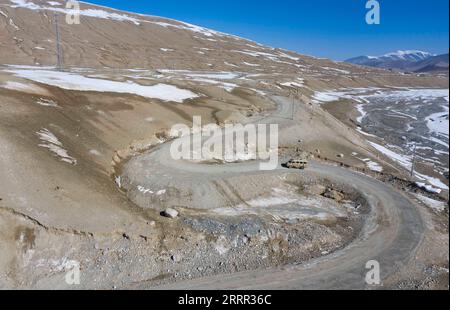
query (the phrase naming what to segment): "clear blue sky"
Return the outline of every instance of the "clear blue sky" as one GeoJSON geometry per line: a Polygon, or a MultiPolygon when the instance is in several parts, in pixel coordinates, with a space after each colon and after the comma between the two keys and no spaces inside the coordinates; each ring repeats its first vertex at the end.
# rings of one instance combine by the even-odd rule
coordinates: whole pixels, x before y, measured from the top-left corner
{"type": "Polygon", "coordinates": [[[109,0],[87,0],[89,2],[129,11],[172,18],[248,38],[267,45],[293,50],[306,54],[340,60],[361,55],[377,55],[397,50],[416,49],[439,53],[448,53],[449,45],[449,0],[379,0],[381,7],[381,25],[367,25],[365,21],[366,9],[366,0],[197,0],[141,0],[137,1],[109,0]]]}

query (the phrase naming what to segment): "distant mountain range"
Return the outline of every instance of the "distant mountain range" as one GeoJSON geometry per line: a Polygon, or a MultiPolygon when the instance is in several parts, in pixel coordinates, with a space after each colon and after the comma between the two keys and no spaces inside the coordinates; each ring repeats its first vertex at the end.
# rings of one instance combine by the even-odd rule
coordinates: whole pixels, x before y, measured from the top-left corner
{"type": "Polygon", "coordinates": [[[381,56],[360,56],[346,60],[346,62],[358,65],[388,69],[407,72],[416,72],[420,73],[425,72],[444,72],[449,70],[449,54],[437,55],[431,53],[420,51],[398,51],[393,53],[389,53],[381,56]]]}

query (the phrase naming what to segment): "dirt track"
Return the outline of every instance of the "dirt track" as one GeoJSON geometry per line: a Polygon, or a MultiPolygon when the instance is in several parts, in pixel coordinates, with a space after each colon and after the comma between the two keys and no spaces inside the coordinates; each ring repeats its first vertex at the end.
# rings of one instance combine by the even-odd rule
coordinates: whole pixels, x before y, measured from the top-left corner
{"type": "MultiPolygon", "coordinates": [[[[334,166],[314,163],[307,170],[337,182],[349,184],[364,195],[369,201],[372,210],[359,237],[348,247],[331,255],[320,258],[305,265],[293,266],[217,276],[177,283],[173,285],[161,287],[167,289],[333,289],[358,289],[365,288],[366,263],[371,260],[377,260],[381,266],[382,278],[386,279],[414,257],[415,251],[422,239],[423,227],[421,216],[412,202],[393,188],[369,177],[334,166]]],[[[176,171],[178,175],[186,173],[186,177],[182,177],[176,182],[195,183],[200,180],[207,182],[214,178],[225,178],[231,175],[246,174],[260,175],[265,173],[258,170],[258,162],[217,165],[204,165],[186,162],[172,161],[170,155],[170,143],[166,143],[155,150],[136,158],[131,166],[136,166],[136,161],[147,168],[153,161],[160,170],[159,175],[166,173],[171,176],[176,171]]],[[[278,113],[258,122],[276,122],[283,126],[290,121],[284,118],[289,111],[289,101],[279,97],[274,99],[279,103],[278,113]]],[[[155,180],[147,176],[139,181],[154,184],[155,180]]],[[[278,167],[279,173],[286,172],[284,168],[278,167]]],[[[158,177],[159,184],[165,181],[158,177]]],[[[140,174],[132,174],[132,179],[140,174]]]]}
{"type": "Polygon", "coordinates": [[[370,260],[376,260],[380,263],[382,279],[386,279],[397,271],[402,265],[407,263],[414,258],[415,250],[422,240],[423,226],[421,217],[413,203],[390,187],[367,177],[333,166],[314,164],[310,169],[316,173],[326,175],[334,179],[351,183],[359,190],[367,195],[373,208],[371,218],[367,221],[361,236],[348,247],[329,256],[323,257],[303,265],[295,265],[228,275],[223,275],[177,283],[173,285],[161,287],[163,289],[316,289],[365,289],[366,263],[370,260]]]}

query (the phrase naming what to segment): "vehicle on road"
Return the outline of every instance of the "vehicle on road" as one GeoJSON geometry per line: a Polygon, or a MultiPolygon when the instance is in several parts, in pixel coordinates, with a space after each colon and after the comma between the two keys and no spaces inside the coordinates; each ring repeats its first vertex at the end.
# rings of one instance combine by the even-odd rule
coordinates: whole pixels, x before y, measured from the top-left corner
{"type": "Polygon", "coordinates": [[[286,163],[286,167],[290,169],[298,169],[302,170],[307,168],[308,164],[308,160],[305,158],[295,158],[290,160],[286,163]]]}

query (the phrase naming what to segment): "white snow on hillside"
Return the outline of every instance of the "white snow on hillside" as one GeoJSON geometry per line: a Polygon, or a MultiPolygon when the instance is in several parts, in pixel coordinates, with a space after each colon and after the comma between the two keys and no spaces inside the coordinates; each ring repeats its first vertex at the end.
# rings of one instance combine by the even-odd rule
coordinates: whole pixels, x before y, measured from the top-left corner
{"type": "Polygon", "coordinates": [[[132,94],[164,101],[182,102],[185,100],[199,97],[198,95],[188,90],[181,89],[175,86],[164,84],[158,84],[151,86],[144,86],[130,81],[126,82],[120,82],[103,79],[90,78],[74,73],[37,69],[33,70],[25,69],[15,69],[11,70],[4,70],[17,76],[40,83],[57,87],[68,90],[102,92],[125,93],[132,94]]]}
{"type": "Polygon", "coordinates": [[[447,205],[445,202],[435,200],[419,194],[417,194],[416,197],[422,202],[429,207],[439,212],[440,212],[444,211],[447,205]]]}
{"type": "Polygon", "coordinates": [[[6,83],[1,85],[2,88],[13,90],[23,91],[27,91],[31,89],[32,88],[28,85],[23,83],[12,81],[6,81],[6,83]]]}
{"type": "Polygon", "coordinates": [[[247,62],[243,62],[244,65],[252,67],[258,67],[262,65],[247,62]]]}
{"type": "Polygon", "coordinates": [[[206,78],[222,80],[229,80],[237,78],[239,75],[235,73],[229,72],[215,72],[207,73],[209,72],[203,73],[192,73],[185,71],[185,75],[190,77],[199,78],[206,78]]]}
{"type": "Polygon", "coordinates": [[[61,161],[68,163],[72,165],[76,165],[77,161],[74,157],[69,156],[67,150],[64,149],[62,144],[54,134],[47,129],[43,127],[37,134],[42,142],[39,146],[49,149],[55,156],[59,157],[61,161]]]}
{"type": "MultiPolygon", "coordinates": [[[[85,16],[98,18],[105,19],[109,19],[119,21],[127,21],[132,22],[137,25],[140,25],[139,20],[135,18],[125,14],[121,14],[98,9],[80,9],[80,15],[85,16]]],[[[73,14],[76,12],[71,9],[62,8],[58,8],[54,6],[61,5],[57,2],[53,2],[51,3],[47,2],[51,7],[41,6],[31,1],[23,0],[9,0],[13,3],[12,8],[23,8],[33,10],[43,10],[56,12],[64,14],[73,14]]]]}
{"type": "Polygon", "coordinates": [[[410,156],[404,155],[399,154],[383,146],[373,142],[369,142],[369,144],[381,153],[383,154],[394,161],[398,163],[402,166],[409,170],[412,166],[412,162],[411,164],[412,159],[410,156]]]}
{"type": "Polygon", "coordinates": [[[327,67],[323,67],[321,68],[327,71],[333,71],[344,74],[350,74],[351,72],[349,71],[335,68],[327,67]]]}
{"type": "MultiPolygon", "coordinates": [[[[278,53],[278,54],[263,52],[251,50],[245,50],[232,50],[232,52],[238,53],[257,58],[264,58],[278,63],[282,62],[280,58],[288,59],[296,62],[300,59],[286,54],[284,53],[278,53]]],[[[292,65],[292,63],[288,62],[284,63],[292,65]]]]}
{"type": "MultiPolygon", "coordinates": [[[[81,6],[79,14],[82,16],[125,22],[131,22],[138,26],[142,23],[151,23],[165,28],[170,27],[178,29],[186,30],[201,34],[207,37],[218,36],[226,36],[235,37],[233,36],[198,26],[182,22],[169,20],[172,23],[157,21],[152,21],[144,18],[156,18],[152,16],[140,14],[132,14],[134,13],[127,14],[123,12],[108,8],[102,9],[83,9],[83,5],[87,4],[92,5],[94,4],[81,2],[81,6]],[[142,18],[138,18],[140,15],[142,18]]],[[[39,5],[31,1],[25,0],[10,0],[13,4],[9,7],[16,8],[22,8],[39,11],[51,11],[66,14],[73,14],[75,11],[71,9],[55,7],[60,5],[60,3],[53,1],[47,2],[50,6],[39,5]]]]}
{"type": "Polygon", "coordinates": [[[381,98],[386,99],[394,101],[399,100],[421,100],[426,102],[428,100],[433,100],[438,98],[442,98],[448,102],[449,102],[449,89],[408,89],[404,90],[398,90],[378,92],[375,94],[366,97],[377,98],[381,98]]]}
{"type": "Polygon", "coordinates": [[[234,83],[226,82],[223,81],[235,79],[239,77],[239,74],[230,72],[212,72],[208,71],[202,72],[198,72],[186,70],[171,70],[163,69],[158,71],[162,73],[166,73],[175,75],[181,78],[200,83],[216,85],[224,89],[229,92],[232,92],[238,85],[234,83]]]}
{"type": "Polygon", "coordinates": [[[372,91],[377,90],[377,88],[350,88],[346,89],[343,89],[327,91],[321,91],[315,92],[313,98],[316,103],[324,103],[336,101],[343,99],[353,100],[360,103],[367,102],[364,95],[365,94],[372,91]]]}
{"type": "Polygon", "coordinates": [[[431,115],[426,118],[427,124],[427,126],[430,130],[430,132],[440,135],[442,135],[448,138],[449,136],[449,108],[448,106],[444,106],[442,107],[446,110],[445,112],[435,113],[431,115]]]}
{"type": "Polygon", "coordinates": [[[415,89],[393,90],[374,88],[351,88],[345,89],[315,92],[314,99],[320,102],[328,102],[337,101],[340,99],[348,99],[360,102],[367,102],[367,99],[376,98],[382,98],[386,100],[391,100],[394,102],[400,100],[421,100],[425,102],[429,100],[433,100],[438,98],[442,98],[448,102],[449,102],[449,89],[415,89]],[[377,91],[373,93],[365,94],[373,91],[377,91]]]}
{"type": "Polygon", "coordinates": [[[430,193],[434,193],[439,194],[443,191],[440,189],[438,189],[434,187],[431,185],[427,184],[423,182],[416,182],[415,184],[419,187],[425,190],[430,193]]]}
{"type": "Polygon", "coordinates": [[[57,103],[55,101],[48,99],[40,98],[37,102],[37,104],[42,105],[40,106],[51,107],[59,107],[57,103]]]}
{"type": "Polygon", "coordinates": [[[363,161],[365,162],[368,168],[372,171],[377,172],[381,172],[383,171],[383,167],[379,164],[375,162],[370,160],[371,159],[364,159],[363,161]]]}
{"type": "MultiPolygon", "coordinates": [[[[392,160],[396,162],[408,170],[411,170],[412,166],[412,160],[411,156],[405,155],[400,154],[393,151],[392,150],[373,142],[369,142],[374,148],[392,160]]],[[[432,191],[440,193],[442,189],[447,190],[450,188],[448,186],[438,179],[433,177],[421,174],[415,171],[415,177],[423,181],[428,182],[432,186],[426,184],[422,182],[418,182],[417,185],[426,189],[432,192],[432,191]],[[438,190],[432,188],[437,186],[438,190]]]]}
{"type": "Polygon", "coordinates": [[[298,78],[297,81],[291,82],[286,82],[280,83],[280,85],[288,87],[301,88],[304,86],[304,80],[302,78],[298,78]]]}
{"type": "Polygon", "coordinates": [[[361,115],[356,118],[358,119],[356,119],[359,124],[361,124],[364,119],[367,115],[367,111],[366,113],[364,109],[364,104],[358,104],[357,107],[357,109],[360,114],[361,115]]]}

